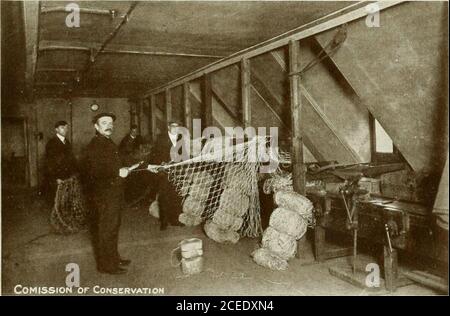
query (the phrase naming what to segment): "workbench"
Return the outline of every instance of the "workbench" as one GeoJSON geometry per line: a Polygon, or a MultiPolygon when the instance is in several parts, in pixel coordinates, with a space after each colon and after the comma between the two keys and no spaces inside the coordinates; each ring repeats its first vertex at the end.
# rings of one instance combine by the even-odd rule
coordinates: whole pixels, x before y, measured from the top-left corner
{"type": "MultiPolygon", "coordinates": [[[[433,240],[430,227],[430,209],[423,205],[415,203],[394,200],[380,196],[371,196],[367,198],[355,200],[357,212],[358,239],[365,239],[371,243],[383,245],[385,283],[388,290],[395,290],[398,276],[397,250],[402,250],[425,256],[433,256],[433,240]],[[389,229],[389,239],[386,232],[386,224],[389,229]]],[[[328,259],[352,255],[353,246],[333,248],[328,247],[325,239],[326,231],[333,231],[348,234],[352,232],[348,227],[347,217],[343,200],[338,193],[309,193],[308,198],[315,204],[315,213],[316,225],[314,229],[314,253],[317,261],[323,261],[328,259]]]]}

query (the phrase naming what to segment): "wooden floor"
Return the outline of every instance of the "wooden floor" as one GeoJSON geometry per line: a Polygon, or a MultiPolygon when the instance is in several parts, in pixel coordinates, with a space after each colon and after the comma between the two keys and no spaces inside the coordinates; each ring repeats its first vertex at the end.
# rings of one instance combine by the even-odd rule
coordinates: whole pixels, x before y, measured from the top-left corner
{"type": "Polygon", "coordinates": [[[436,295],[435,291],[416,285],[402,287],[392,294],[382,290],[377,291],[362,289],[332,276],[329,272],[329,267],[345,263],[347,258],[334,259],[323,263],[314,262],[311,249],[307,246],[299,259],[294,258],[289,263],[289,270],[282,272],[272,271],[256,265],[249,254],[258,246],[259,239],[242,239],[237,245],[225,245],[216,243],[206,237],[200,227],[170,227],[164,231],[160,231],[157,220],[149,216],[146,209],[142,207],[125,210],[121,227],[120,250],[122,256],[131,259],[132,263],[127,274],[118,276],[99,274],[96,270],[89,235],[86,231],[74,235],[66,236],[51,234],[48,219],[48,210],[42,207],[43,203],[33,193],[17,192],[13,194],[3,194],[3,205],[2,294],[14,294],[14,287],[18,284],[25,286],[51,286],[64,287],[67,274],[64,267],[70,262],[76,263],[80,266],[81,286],[124,287],[140,287],[163,288],[163,295],[302,295],[436,295]],[[191,276],[183,275],[180,268],[171,261],[171,253],[180,241],[191,236],[203,239],[205,261],[204,272],[191,276]]]}

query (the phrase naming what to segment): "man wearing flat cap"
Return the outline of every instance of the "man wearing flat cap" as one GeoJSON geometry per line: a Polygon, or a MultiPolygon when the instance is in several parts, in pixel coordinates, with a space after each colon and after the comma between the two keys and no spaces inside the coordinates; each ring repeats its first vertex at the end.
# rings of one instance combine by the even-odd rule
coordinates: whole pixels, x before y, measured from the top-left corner
{"type": "Polygon", "coordinates": [[[66,137],[68,130],[68,123],[65,121],[59,121],[54,124],[55,132],[55,136],[50,139],[46,144],[45,167],[45,173],[48,204],[53,204],[58,184],[77,173],[77,163],[72,151],[71,145],[69,141],[66,137]]]}
{"type": "Polygon", "coordinates": [[[122,274],[127,271],[123,268],[130,264],[130,260],[126,260],[121,258],[118,251],[118,239],[121,216],[121,211],[124,205],[123,178],[127,177],[132,167],[128,168],[122,165],[117,145],[110,138],[113,132],[114,127],[115,115],[111,113],[100,113],[93,118],[93,123],[96,130],[96,134],[89,143],[87,147],[86,163],[90,197],[95,213],[95,222],[93,234],[94,248],[96,253],[97,265],[98,271],[102,273],[115,274],[122,274]]]}

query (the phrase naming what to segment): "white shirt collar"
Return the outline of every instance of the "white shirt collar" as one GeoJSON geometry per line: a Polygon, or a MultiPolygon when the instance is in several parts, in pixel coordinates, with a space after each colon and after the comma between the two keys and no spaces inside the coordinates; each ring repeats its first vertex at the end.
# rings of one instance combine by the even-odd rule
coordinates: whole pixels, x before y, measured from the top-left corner
{"type": "Polygon", "coordinates": [[[171,134],[169,131],[168,133],[169,137],[173,145],[174,146],[175,146],[177,141],[177,136],[179,135],[175,134],[171,134]]]}
{"type": "Polygon", "coordinates": [[[60,134],[56,134],[56,135],[61,141],[61,142],[65,144],[65,137],[61,136],[60,134]]]}

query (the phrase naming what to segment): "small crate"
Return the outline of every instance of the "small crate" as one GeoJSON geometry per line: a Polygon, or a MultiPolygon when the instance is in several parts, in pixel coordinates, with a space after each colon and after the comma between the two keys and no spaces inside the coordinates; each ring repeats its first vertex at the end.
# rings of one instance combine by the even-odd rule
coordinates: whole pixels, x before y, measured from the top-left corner
{"type": "Polygon", "coordinates": [[[364,177],[359,180],[358,184],[361,189],[368,191],[369,194],[381,194],[380,185],[381,179],[369,178],[364,177]]]}

